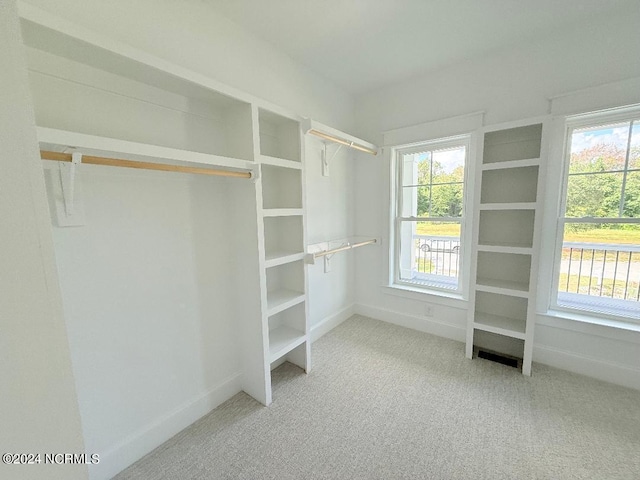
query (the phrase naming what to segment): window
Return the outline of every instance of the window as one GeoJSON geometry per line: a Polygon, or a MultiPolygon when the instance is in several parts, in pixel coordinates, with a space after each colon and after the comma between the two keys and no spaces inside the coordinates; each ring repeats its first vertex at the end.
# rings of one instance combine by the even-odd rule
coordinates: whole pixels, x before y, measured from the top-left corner
{"type": "Polygon", "coordinates": [[[563,201],[558,224],[558,247],[556,251],[555,307],[630,318],[640,321],[640,111],[615,115],[611,114],[570,119],[567,124],[563,201]]]}
{"type": "Polygon", "coordinates": [[[394,283],[416,287],[442,289],[456,292],[460,291],[461,250],[464,244],[462,237],[465,207],[464,202],[465,166],[469,148],[469,136],[435,141],[395,150],[396,174],[395,216],[394,227],[395,248],[394,252],[395,274],[394,283]]]}

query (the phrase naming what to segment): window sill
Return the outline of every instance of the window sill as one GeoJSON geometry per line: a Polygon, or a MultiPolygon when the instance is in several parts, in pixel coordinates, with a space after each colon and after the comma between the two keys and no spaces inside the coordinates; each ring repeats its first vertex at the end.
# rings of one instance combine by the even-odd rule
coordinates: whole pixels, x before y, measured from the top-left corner
{"type": "Polygon", "coordinates": [[[595,334],[607,338],[614,338],[629,341],[629,332],[634,332],[640,335],[640,324],[631,321],[617,320],[558,310],[549,310],[538,314],[537,324],[557,328],[584,333],[595,334]]]}
{"type": "Polygon", "coordinates": [[[382,286],[385,294],[397,296],[414,300],[425,301],[454,308],[463,309],[467,310],[468,302],[461,294],[436,290],[431,290],[402,285],[391,284],[393,285],[382,286]]]}

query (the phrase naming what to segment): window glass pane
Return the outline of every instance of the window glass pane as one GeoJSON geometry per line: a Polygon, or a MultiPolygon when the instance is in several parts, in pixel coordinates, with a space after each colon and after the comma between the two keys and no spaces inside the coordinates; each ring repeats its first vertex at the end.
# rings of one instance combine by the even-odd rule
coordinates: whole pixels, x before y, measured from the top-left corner
{"type": "Polygon", "coordinates": [[[402,282],[455,289],[458,284],[458,279],[460,248],[460,222],[424,222],[405,221],[400,224],[399,277],[402,282]]]}
{"type": "Polygon", "coordinates": [[[456,184],[438,185],[431,186],[431,217],[458,217],[462,215],[463,191],[463,183],[454,183],[456,184]]]}
{"type": "Polygon", "coordinates": [[[629,122],[603,126],[593,128],[577,129],[573,131],[571,139],[569,173],[602,172],[620,170],[624,169],[629,130],[629,122]]]}
{"type": "Polygon", "coordinates": [[[403,217],[420,216],[429,216],[429,208],[430,188],[427,186],[414,186],[410,187],[402,187],[402,210],[399,215],[403,217]]]}
{"type": "Polygon", "coordinates": [[[606,173],[599,174],[570,175],[568,179],[566,217],[619,217],[623,175],[622,173],[606,173]]]}
{"type": "Polygon", "coordinates": [[[634,122],[632,130],[630,147],[629,164],[629,169],[640,169],[640,119],[635,121],[634,122]]]}
{"type": "Polygon", "coordinates": [[[640,218],[640,171],[627,173],[624,196],[623,216],[631,218],[640,218]]]}
{"type": "Polygon", "coordinates": [[[640,224],[610,224],[566,223],[564,232],[559,281],[559,304],[570,302],[574,306],[582,304],[588,309],[598,305],[602,306],[608,304],[609,311],[617,309],[636,311],[636,316],[640,315],[638,301],[640,297],[639,287],[640,283],[640,224]],[[614,300],[623,301],[615,304],[614,300]]]}

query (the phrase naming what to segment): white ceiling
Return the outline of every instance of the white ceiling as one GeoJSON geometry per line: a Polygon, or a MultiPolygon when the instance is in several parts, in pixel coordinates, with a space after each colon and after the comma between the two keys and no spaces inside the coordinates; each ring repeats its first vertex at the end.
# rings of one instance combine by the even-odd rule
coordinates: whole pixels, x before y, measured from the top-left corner
{"type": "Polygon", "coordinates": [[[265,0],[201,0],[224,16],[350,92],[357,94],[499,49],[564,30],[597,25],[598,18],[611,15],[637,15],[640,21],[640,0],[265,0]]]}

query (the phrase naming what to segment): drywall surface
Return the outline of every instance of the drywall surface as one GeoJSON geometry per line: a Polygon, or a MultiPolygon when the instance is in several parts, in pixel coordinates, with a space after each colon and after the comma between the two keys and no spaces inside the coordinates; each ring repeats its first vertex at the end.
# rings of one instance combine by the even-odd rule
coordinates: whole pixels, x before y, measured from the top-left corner
{"type": "MultiPolygon", "coordinates": [[[[91,478],[108,478],[127,465],[126,459],[134,451],[133,461],[168,438],[167,432],[159,433],[153,430],[159,425],[175,426],[177,432],[216,405],[217,391],[224,390],[221,401],[240,389],[227,384],[241,371],[234,325],[234,305],[230,300],[238,273],[233,270],[234,246],[230,208],[236,189],[230,190],[228,181],[180,174],[136,171],[87,165],[82,167],[77,180],[78,196],[84,210],[86,225],[77,227],[53,227],[55,246],[85,441],[88,450],[99,453],[103,459],[100,465],[91,468],[91,478]],[[202,411],[200,402],[210,406],[202,411]]],[[[58,165],[47,165],[47,188],[53,205],[54,182],[59,181],[58,165]]]]}
{"type": "Polygon", "coordinates": [[[289,57],[215,12],[200,0],[139,0],[135,2],[120,0],[106,2],[98,0],[59,0],[54,3],[47,0],[28,0],[28,4],[35,6],[92,30],[140,49],[288,109],[298,114],[310,117],[337,128],[350,129],[353,121],[353,100],[350,95],[316,73],[296,63],[289,57]]]}
{"type": "MultiPolygon", "coordinates": [[[[307,236],[309,245],[324,242],[344,239],[354,234],[352,229],[354,200],[353,193],[353,178],[354,154],[352,150],[345,148],[338,150],[338,145],[329,143],[326,148],[329,161],[329,176],[323,176],[321,156],[324,146],[323,141],[307,135],[305,143],[305,180],[307,203],[307,236]]],[[[354,300],[354,251],[344,251],[332,256],[330,262],[330,271],[325,273],[323,259],[317,259],[316,264],[308,266],[310,321],[311,328],[317,327],[321,322],[350,307],[354,300]]]]}
{"type": "MultiPolygon", "coordinates": [[[[636,18],[602,17],[597,24],[584,25],[580,29],[532,39],[530,43],[517,46],[364,95],[356,99],[356,122],[360,135],[373,141],[381,141],[384,131],[484,110],[486,125],[544,115],[549,112],[549,98],[614,82],[626,85],[637,85],[638,81],[625,83],[628,79],[640,78],[640,58],[635,50],[626,46],[640,44],[640,35],[636,18]]],[[[546,317],[536,328],[534,360],[623,384],[640,388],[640,339],[636,332],[622,331],[586,325],[569,326],[574,323],[546,317]]],[[[357,261],[356,301],[361,312],[379,318],[386,317],[399,323],[464,341],[465,302],[418,294],[395,295],[388,287],[387,258],[383,255],[373,255],[363,251],[357,261]],[[432,318],[425,315],[425,302],[435,305],[432,318]]],[[[355,173],[356,204],[355,227],[357,231],[380,231],[388,251],[390,210],[389,201],[390,166],[383,158],[375,168],[358,162],[355,173]]]]}
{"type": "Polygon", "coordinates": [[[546,114],[549,107],[548,99],[568,92],[640,76],[640,59],[632,46],[640,44],[640,32],[637,28],[637,17],[601,17],[596,24],[587,24],[578,29],[534,38],[529,42],[474,59],[443,70],[429,73],[392,86],[371,92],[356,98],[356,133],[373,141],[380,141],[380,132],[477,111],[486,111],[485,124],[492,124],[546,114]]]}
{"type": "Polygon", "coordinates": [[[23,57],[15,2],[2,0],[0,4],[0,60],[3,70],[0,80],[0,133],[2,174],[0,178],[0,298],[0,389],[0,443],[3,453],[41,454],[41,463],[34,465],[0,465],[0,477],[15,479],[87,479],[86,465],[57,465],[44,463],[44,454],[65,452],[80,454],[85,453],[78,406],[56,269],[40,160],[38,156],[33,114],[29,97],[26,66],[23,57]]]}

